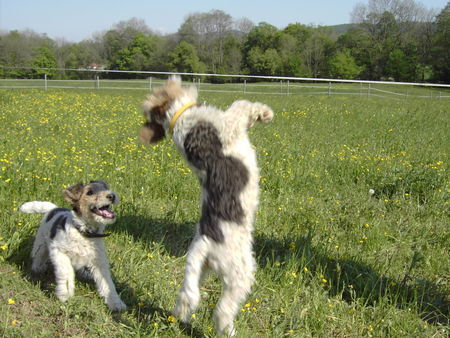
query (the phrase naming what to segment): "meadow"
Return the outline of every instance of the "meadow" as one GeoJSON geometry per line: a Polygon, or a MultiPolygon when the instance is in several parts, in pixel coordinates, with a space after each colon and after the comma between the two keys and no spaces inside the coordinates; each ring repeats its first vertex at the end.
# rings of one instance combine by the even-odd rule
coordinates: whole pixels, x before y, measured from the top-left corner
{"type": "MultiPolygon", "coordinates": [[[[286,96],[202,92],[199,101],[225,108],[236,99],[243,97],[268,103],[275,110],[275,119],[271,124],[254,126],[249,132],[257,153],[261,174],[261,197],[255,225],[255,254],[258,265],[255,284],[236,321],[239,337],[327,336],[350,337],[447,337],[449,326],[450,284],[449,230],[450,180],[448,173],[450,141],[450,116],[448,100],[412,99],[399,101],[368,97],[290,95],[286,96]]],[[[198,182],[169,140],[146,148],[137,141],[137,134],[143,119],[140,106],[146,91],[102,91],[1,89],[0,96],[0,333],[4,336],[103,336],[214,337],[212,311],[220,294],[220,282],[212,274],[202,286],[202,302],[189,325],[183,325],[170,313],[182,280],[186,252],[199,216],[198,182]],[[75,297],[66,303],[60,303],[55,296],[53,276],[50,271],[39,280],[31,276],[29,254],[40,215],[25,215],[16,211],[21,203],[32,200],[48,200],[66,208],[61,192],[67,185],[103,178],[121,197],[121,204],[116,207],[118,221],[108,229],[113,234],[105,239],[116,286],[129,310],[121,314],[111,313],[100,299],[91,283],[77,280],[75,297]]]]}

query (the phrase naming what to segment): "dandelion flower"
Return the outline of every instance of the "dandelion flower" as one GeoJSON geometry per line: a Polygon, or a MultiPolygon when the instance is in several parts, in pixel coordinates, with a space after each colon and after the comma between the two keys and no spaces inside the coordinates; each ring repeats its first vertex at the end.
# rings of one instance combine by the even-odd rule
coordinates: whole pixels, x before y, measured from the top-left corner
{"type": "Polygon", "coordinates": [[[15,300],[11,298],[9,298],[7,302],[8,302],[9,305],[11,305],[15,304],[15,300]]]}
{"type": "Polygon", "coordinates": [[[166,319],[170,322],[175,323],[177,321],[175,317],[171,315],[166,319]]]}

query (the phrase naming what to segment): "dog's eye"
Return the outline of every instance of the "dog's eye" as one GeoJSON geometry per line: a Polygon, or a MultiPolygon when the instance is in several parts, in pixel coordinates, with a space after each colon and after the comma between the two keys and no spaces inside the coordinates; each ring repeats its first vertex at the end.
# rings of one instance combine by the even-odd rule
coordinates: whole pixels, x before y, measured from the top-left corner
{"type": "Polygon", "coordinates": [[[89,190],[89,192],[88,190],[86,194],[89,195],[93,195],[93,191],[91,190],[89,190]]]}

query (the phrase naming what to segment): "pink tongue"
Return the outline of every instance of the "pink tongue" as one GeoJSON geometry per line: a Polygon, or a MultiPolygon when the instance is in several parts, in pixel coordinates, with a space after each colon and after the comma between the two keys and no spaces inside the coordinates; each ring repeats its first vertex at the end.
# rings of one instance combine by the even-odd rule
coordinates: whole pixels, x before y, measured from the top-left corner
{"type": "Polygon", "coordinates": [[[114,213],[108,210],[102,210],[98,209],[97,211],[97,215],[98,214],[103,217],[106,218],[113,218],[115,217],[114,213]]]}

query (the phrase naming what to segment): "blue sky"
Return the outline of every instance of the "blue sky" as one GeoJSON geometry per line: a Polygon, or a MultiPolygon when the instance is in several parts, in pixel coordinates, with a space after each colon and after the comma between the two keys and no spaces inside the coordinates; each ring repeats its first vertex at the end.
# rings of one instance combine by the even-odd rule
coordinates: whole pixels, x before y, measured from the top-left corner
{"type": "MultiPolygon", "coordinates": [[[[265,21],[279,28],[284,28],[287,24],[298,22],[303,24],[326,25],[332,25],[350,22],[350,13],[357,3],[367,3],[367,0],[277,0],[221,0],[217,1],[195,0],[83,0],[74,1],[64,0],[0,0],[0,31],[31,29],[39,33],[45,33],[52,38],[64,38],[69,41],[77,42],[92,37],[92,33],[101,32],[110,28],[115,23],[135,17],[144,20],[151,29],[164,33],[175,33],[188,14],[196,12],[207,12],[213,9],[220,9],[231,15],[235,19],[246,17],[256,24],[265,21]]],[[[447,0],[428,0],[420,2],[428,8],[434,8],[440,10],[445,7],[447,0]]]]}

